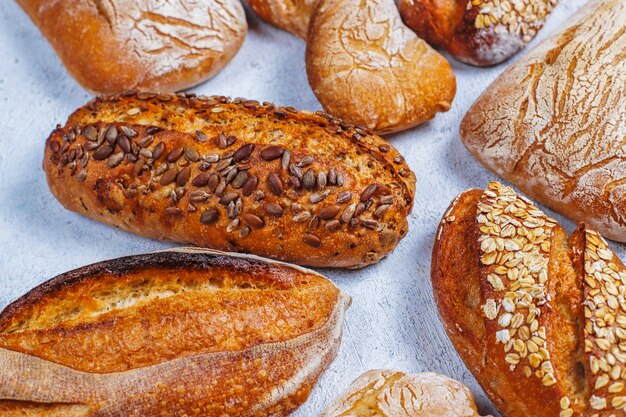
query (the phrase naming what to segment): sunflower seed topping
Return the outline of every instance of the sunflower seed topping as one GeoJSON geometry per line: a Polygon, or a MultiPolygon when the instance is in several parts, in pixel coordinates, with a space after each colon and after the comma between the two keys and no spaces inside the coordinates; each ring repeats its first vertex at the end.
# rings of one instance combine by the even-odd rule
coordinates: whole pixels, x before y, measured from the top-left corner
{"type": "Polygon", "coordinates": [[[279,146],[269,146],[261,151],[260,154],[261,158],[267,161],[271,161],[281,157],[285,151],[285,149],[279,146]]]}
{"type": "Polygon", "coordinates": [[[270,191],[277,196],[281,196],[283,194],[283,190],[284,190],[282,182],[280,178],[277,174],[272,172],[268,176],[267,181],[270,191]]]}
{"type": "Polygon", "coordinates": [[[218,220],[219,214],[219,212],[214,208],[209,208],[202,213],[200,217],[200,222],[206,225],[208,225],[214,223],[218,220]]]}

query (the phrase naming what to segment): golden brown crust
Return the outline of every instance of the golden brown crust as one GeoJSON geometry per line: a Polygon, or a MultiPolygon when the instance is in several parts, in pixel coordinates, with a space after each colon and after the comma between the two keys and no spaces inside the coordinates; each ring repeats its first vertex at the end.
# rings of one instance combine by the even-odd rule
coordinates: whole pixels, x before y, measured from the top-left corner
{"type": "Polygon", "coordinates": [[[21,401],[6,401],[0,400],[0,415],[4,417],[92,417],[93,413],[89,407],[81,404],[55,404],[37,403],[21,401]]]}
{"type": "Polygon", "coordinates": [[[624,122],[626,118],[626,77],[624,53],[626,46],[626,2],[619,0],[591,2],[582,8],[566,27],[541,43],[499,77],[472,106],[463,120],[460,131],[463,143],[483,164],[518,187],[535,200],[577,221],[585,222],[608,238],[626,242],[626,196],[624,184],[626,169],[623,156],[624,122]]]}
{"type": "Polygon", "coordinates": [[[354,128],[326,115],[311,114],[251,101],[201,97],[141,94],[121,97],[99,98],[74,113],[65,126],[54,131],[47,142],[44,165],[50,189],[60,202],[69,209],[141,235],[230,251],[243,251],[306,265],[357,268],[376,262],[391,251],[408,230],[407,219],[413,201],[415,177],[397,151],[382,139],[360,128],[354,128]]]}
{"type": "Polygon", "coordinates": [[[63,274],[28,293],[0,314],[0,365],[4,372],[0,385],[0,407],[33,410],[24,414],[33,415],[42,407],[31,404],[74,404],[77,412],[84,406],[95,415],[153,415],[164,412],[221,417],[225,413],[244,416],[287,415],[305,401],[320,375],[334,358],[340,341],[343,312],[350,302],[330,281],[311,271],[244,255],[233,257],[223,253],[180,249],[107,261],[63,274]]]}
{"type": "Polygon", "coordinates": [[[248,2],[254,11],[265,21],[277,27],[290,32],[303,39],[306,39],[307,35],[310,18],[319,0],[250,0],[248,2]]]}
{"type": "Polygon", "coordinates": [[[454,57],[466,63],[481,66],[495,65],[506,60],[530,42],[541,28],[551,10],[558,2],[557,0],[540,0],[532,3],[484,0],[399,0],[399,9],[405,23],[415,31],[417,35],[432,45],[444,49],[454,57]]]}
{"type": "Polygon", "coordinates": [[[479,417],[477,409],[469,389],[460,383],[442,375],[427,372],[409,375],[397,371],[387,370],[371,370],[358,377],[350,386],[347,391],[338,398],[322,413],[320,417],[412,417],[416,416],[433,417],[479,417]]]}
{"type": "Polygon", "coordinates": [[[492,183],[484,192],[473,190],[460,195],[443,218],[433,252],[432,279],[439,312],[449,336],[464,361],[503,415],[515,417],[556,415],[563,416],[611,416],[626,405],[625,368],[620,334],[626,336],[626,309],[622,309],[618,299],[626,273],[623,266],[596,232],[581,226],[569,239],[562,229],[529,202],[500,184],[492,183]]]}
{"type": "Polygon", "coordinates": [[[307,41],[306,59],[309,82],[317,97],[328,112],[349,122],[365,126],[379,133],[390,133],[410,128],[433,118],[437,112],[447,111],[450,107],[456,91],[455,77],[448,62],[403,24],[393,0],[355,1],[322,0],[318,4],[311,19],[307,41]]]}
{"type": "Polygon", "coordinates": [[[17,0],[51,44],[68,70],[79,83],[91,91],[108,94],[119,93],[132,89],[166,91],[176,91],[188,88],[206,80],[214,75],[226,65],[242,45],[247,29],[244,10],[238,0],[222,0],[203,2],[184,1],[124,0],[99,1],[85,0],[63,1],[17,0]]]}

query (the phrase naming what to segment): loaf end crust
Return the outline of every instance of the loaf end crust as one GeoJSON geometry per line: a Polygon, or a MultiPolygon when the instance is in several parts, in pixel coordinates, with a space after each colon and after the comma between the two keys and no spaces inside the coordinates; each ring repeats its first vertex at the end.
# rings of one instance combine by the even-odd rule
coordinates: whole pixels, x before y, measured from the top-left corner
{"type": "Polygon", "coordinates": [[[86,89],[102,94],[114,94],[134,89],[143,90],[176,91],[192,87],[212,77],[228,63],[240,48],[245,38],[247,27],[244,9],[238,0],[225,0],[202,2],[189,1],[119,0],[101,1],[83,0],[67,1],[17,0],[50,43],[72,76],[86,89]]]}
{"type": "Polygon", "coordinates": [[[266,22],[291,33],[305,40],[307,36],[310,18],[319,0],[249,0],[248,2],[252,9],[266,22]]]}

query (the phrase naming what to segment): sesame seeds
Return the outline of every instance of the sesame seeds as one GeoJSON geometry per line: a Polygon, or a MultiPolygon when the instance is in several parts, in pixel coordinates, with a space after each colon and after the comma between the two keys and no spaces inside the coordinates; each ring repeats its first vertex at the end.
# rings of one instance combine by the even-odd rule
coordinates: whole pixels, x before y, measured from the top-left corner
{"type": "Polygon", "coordinates": [[[547,272],[552,229],[556,223],[523,198],[515,194],[512,189],[497,183],[490,183],[478,204],[477,220],[480,232],[478,240],[480,247],[480,260],[488,282],[499,297],[486,299],[482,307],[486,320],[495,321],[500,329],[496,333],[496,342],[503,344],[505,355],[504,359],[513,371],[518,366],[523,366],[525,375],[538,377],[544,386],[551,386],[557,382],[546,346],[546,328],[539,323],[542,309],[548,302],[545,285],[547,281],[547,272]]]}
{"type": "Polygon", "coordinates": [[[614,255],[603,238],[596,231],[585,229],[584,275],[584,287],[585,299],[584,306],[585,324],[584,328],[585,344],[585,351],[589,359],[589,365],[592,374],[593,394],[590,404],[593,409],[598,410],[612,409],[617,410],[626,410],[626,394],[625,390],[626,372],[626,298],[626,272],[614,259],[614,255]]]}

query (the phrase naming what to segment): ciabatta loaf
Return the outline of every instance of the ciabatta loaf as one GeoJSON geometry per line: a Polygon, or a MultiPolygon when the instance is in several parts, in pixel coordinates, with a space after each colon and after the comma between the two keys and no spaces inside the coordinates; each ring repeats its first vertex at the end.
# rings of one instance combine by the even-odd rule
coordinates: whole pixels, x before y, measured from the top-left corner
{"type": "Polygon", "coordinates": [[[390,252],[408,230],[407,219],[413,201],[415,177],[400,154],[382,139],[361,128],[355,128],[324,114],[313,114],[253,101],[187,96],[142,94],[99,98],[73,113],[64,127],[57,128],[47,141],[44,166],[51,192],[68,209],[142,235],[223,250],[248,252],[305,265],[357,268],[376,262],[390,252]]]}
{"type": "Polygon", "coordinates": [[[350,300],[329,281],[315,272],[255,257],[194,250],[179,250],[128,257],[87,266],[59,276],[36,288],[6,308],[0,315],[0,415],[136,416],[173,415],[200,416],[286,416],[306,400],[318,379],[334,358],[340,343],[344,311],[350,300]]]}
{"type": "Polygon", "coordinates": [[[361,375],[353,382],[345,393],[337,399],[322,413],[320,417],[470,417],[480,417],[469,389],[459,382],[438,374],[428,372],[409,375],[401,372],[389,370],[371,370],[361,375]]]}
{"type": "Polygon", "coordinates": [[[605,417],[623,414],[626,403],[626,332],[626,268],[599,234],[582,223],[570,238],[558,224],[527,200],[499,183],[491,183],[486,190],[470,190],[457,197],[442,219],[433,251],[432,268],[432,283],[440,315],[449,336],[458,352],[503,416],[510,417],[580,416],[589,417],[605,417]]]}
{"type": "Polygon", "coordinates": [[[540,44],[501,75],[470,108],[461,125],[461,136],[465,145],[483,164],[518,187],[534,199],[575,220],[586,222],[607,237],[626,242],[626,164],[624,145],[626,132],[626,0],[593,0],[581,9],[566,27],[540,44]]]}
{"type": "Polygon", "coordinates": [[[50,43],[72,76],[84,87],[94,92],[110,94],[119,93],[133,89],[144,90],[175,91],[188,88],[213,76],[227,64],[240,48],[246,36],[247,26],[244,9],[238,0],[203,1],[189,0],[71,0],[17,0],[50,43]]]}

